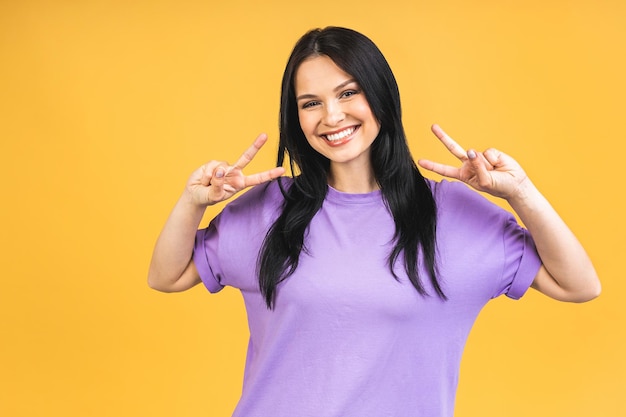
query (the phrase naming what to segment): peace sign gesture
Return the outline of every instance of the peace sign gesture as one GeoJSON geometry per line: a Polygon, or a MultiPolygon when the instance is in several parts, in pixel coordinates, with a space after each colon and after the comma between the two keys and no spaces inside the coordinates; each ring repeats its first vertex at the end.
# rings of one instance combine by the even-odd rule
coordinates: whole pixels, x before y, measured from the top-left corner
{"type": "Polygon", "coordinates": [[[241,156],[234,165],[230,165],[223,161],[210,161],[199,168],[192,174],[187,183],[187,190],[190,194],[193,202],[200,206],[208,206],[226,200],[246,188],[266,182],[281,176],[285,171],[283,167],[276,167],[256,174],[246,175],[242,171],[252,160],[267,140],[267,134],[260,134],[253,143],[241,156]]]}
{"type": "Polygon", "coordinates": [[[518,163],[512,157],[491,147],[480,154],[471,148],[468,152],[442,130],[437,124],[431,127],[432,131],[454,156],[458,158],[463,164],[458,168],[428,160],[419,160],[418,164],[423,168],[444,176],[462,181],[476,189],[506,199],[510,199],[518,192],[522,183],[527,180],[527,175],[518,163]]]}

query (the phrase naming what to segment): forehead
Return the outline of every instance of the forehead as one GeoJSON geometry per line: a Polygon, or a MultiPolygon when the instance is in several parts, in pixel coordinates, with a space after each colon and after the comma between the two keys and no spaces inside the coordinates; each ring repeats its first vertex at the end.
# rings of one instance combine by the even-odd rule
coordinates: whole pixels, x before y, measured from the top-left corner
{"type": "Polygon", "coordinates": [[[316,91],[322,91],[326,89],[333,89],[342,83],[353,78],[350,74],[347,73],[337,66],[333,60],[326,55],[312,57],[305,60],[301,63],[296,72],[294,86],[297,94],[308,93],[313,93],[316,91]]]}

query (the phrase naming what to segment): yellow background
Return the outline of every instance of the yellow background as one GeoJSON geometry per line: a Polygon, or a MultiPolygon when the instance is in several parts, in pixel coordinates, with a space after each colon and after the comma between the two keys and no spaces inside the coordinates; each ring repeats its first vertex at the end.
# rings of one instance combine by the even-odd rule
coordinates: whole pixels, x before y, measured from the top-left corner
{"type": "Polygon", "coordinates": [[[456,416],[626,416],[626,350],[623,261],[625,256],[624,191],[626,64],[626,4],[622,0],[438,1],[174,1],[0,1],[0,175],[2,186],[0,245],[0,416],[229,416],[239,396],[247,338],[245,316],[239,294],[230,288],[213,297],[201,287],[171,296],[150,290],[144,282],[153,244],[188,175],[209,158],[233,160],[264,130],[272,139],[251,167],[250,172],[271,166],[275,158],[279,85],[286,59],[296,39],[309,28],[330,25],[349,26],[365,33],[381,47],[395,72],[402,92],[405,124],[414,156],[454,162],[428,130],[437,121],[465,146],[501,148],[517,158],[586,246],[602,279],[604,292],[598,300],[582,305],[560,304],[532,291],[522,301],[496,300],[483,311],[470,338],[462,366],[456,416]]]}

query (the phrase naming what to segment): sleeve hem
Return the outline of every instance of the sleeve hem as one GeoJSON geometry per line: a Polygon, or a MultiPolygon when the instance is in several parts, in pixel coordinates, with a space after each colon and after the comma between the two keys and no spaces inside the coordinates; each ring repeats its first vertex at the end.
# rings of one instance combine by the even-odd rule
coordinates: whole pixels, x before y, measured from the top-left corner
{"type": "Polygon", "coordinates": [[[509,289],[506,294],[509,298],[516,300],[520,299],[530,287],[541,265],[541,259],[537,256],[531,256],[536,253],[536,248],[534,242],[527,232],[524,237],[525,240],[524,251],[520,264],[509,289]]]}
{"type": "Polygon", "coordinates": [[[213,271],[210,265],[207,251],[205,245],[205,236],[208,229],[201,229],[196,232],[196,234],[193,255],[193,260],[203,283],[208,290],[212,293],[217,293],[225,287],[220,284],[213,271]]]}

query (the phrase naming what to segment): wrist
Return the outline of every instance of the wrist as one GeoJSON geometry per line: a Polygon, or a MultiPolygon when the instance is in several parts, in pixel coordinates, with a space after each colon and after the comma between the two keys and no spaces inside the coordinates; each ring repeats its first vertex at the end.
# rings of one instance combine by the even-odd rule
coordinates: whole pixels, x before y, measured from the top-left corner
{"type": "Polygon", "coordinates": [[[540,210],[545,199],[536,187],[527,176],[518,186],[515,191],[506,199],[510,206],[518,213],[522,210],[526,211],[529,210],[533,211],[540,210]]]}
{"type": "Polygon", "coordinates": [[[192,213],[204,213],[204,212],[208,206],[213,205],[207,201],[202,201],[190,190],[187,187],[183,192],[179,199],[178,204],[182,208],[186,211],[192,213]]]}

